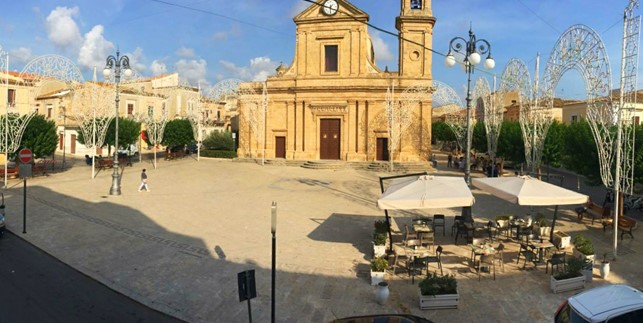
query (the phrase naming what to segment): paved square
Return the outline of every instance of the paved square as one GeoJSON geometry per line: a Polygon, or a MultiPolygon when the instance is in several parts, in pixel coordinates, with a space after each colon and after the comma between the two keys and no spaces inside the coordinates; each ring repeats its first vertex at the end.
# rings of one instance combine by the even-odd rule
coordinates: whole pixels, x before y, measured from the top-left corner
{"type": "MultiPolygon", "coordinates": [[[[112,171],[101,172],[92,180],[89,167],[79,160],[66,172],[28,179],[27,204],[27,234],[22,235],[22,182],[14,182],[6,195],[8,227],[42,249],[99,281],[147,305],[190,322],[247,322],[247,304],[238,302],[236,274],[247,269],[256,269],[258,298],[252,300],[253,319],[258,322],[269,322],[271,253],[270,206],[273,200],[278,202],[277,257],[277,319],[281,322],[327,322],[339,317],[380,313],[412,313],[439,322],[549,322],[557,306],[573,292],[554,294],[549,290],[549,278],[542,266],[534,270],[524,270],[516,264],[517,244],[509,241],[505,256],[505,271],[498,271],[496,280],[486,273],[480,281],[468,262],[470,249],[465,245],[456,245],[449,234],[454,215],[459,213],[459,209],[439,209],[432,212],[447,214],[446,237],[438,232],[436,241],[446,249],[443,258],[445,271],[457,275],[461,297],[460,308],[456,310],[424,311],[419,309],[417,281],[414,286],[405,272],[387,276],[392,294],[385,306],[375,303],[374,289],[369,283],[369,260],[372,254],[371,239],[374,221],[384,216],[375,203],[379,193],[379,177],[391,174],[354,170],[311,170],[298,167],[268,166],[223,160],[185,158],[177,161],[160,161],[156,170],[146,161],[124,168],[121,197],[108,196],[112,171]],[[151,192],[137,192],[141,168],[147,168],[151,192]]],[[[642,236],[635,231],[635,240],[625,238],[619,259],[613,263],[609,283],[624,282],[642,289],[643,279],[640,274],[642,236]]],[[[610,250],[612,234],[587,221],[579,224],[570,207],[563,209],[556,229],[572,234],[582,231],[593,239],[598,254],[610,250]]],[[[474,190],[476,201],[472,213],[480,221],[505,213],[523,214],[529,210],[474,190]]],[[[392,212],[395,228],[410,222],[409,213],[392,212]]],[[[595,266],[593,281],[588,287],[604,284],[595,266]]]]}

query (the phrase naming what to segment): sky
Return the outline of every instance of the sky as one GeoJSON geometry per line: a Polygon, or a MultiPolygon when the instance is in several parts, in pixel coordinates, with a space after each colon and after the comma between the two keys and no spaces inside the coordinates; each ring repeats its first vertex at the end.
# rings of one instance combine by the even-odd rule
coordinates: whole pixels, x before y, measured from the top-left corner
{"type": "MultiPolygon", "coordinates": [[[[10,70],[21,71],[28,62],[41,55],[54,54],[67,57],[78,66],[87,80],[91,79],[93,66],[101,70],[108,55],[115,55],[117,48],[130,58],[130,65],[142,76],[176,72],[193,85],[199,84],[205,88],[225,79],[234,78],[246,81],[260,81],[273,74],[278,64],[291,65],[294,56],[295,32],[294,17],[312,4],[302,0],[155,0],[23,0],[5,2],[0,17],[0,45],[10,58],[10,70]]],[[[497,66],[488,74],[476,71],[472,78],[485,76],[492,85],[492,73],[500,75],[509,59],[518,58],[526,63],[533,79],[537,52],[540,54],[540,77],[550,54],[561,34],[572,25],[585,24],[598,33],[604,42],[611,64],[613,89],[619,86],[623,12],[629,0],[433,0],[432,10],[436,20],[433,38],[433,78],[449,85],[464,97],[467,77],[461,69],[444,67],[442,55],[448,51],[449,41],[455,37],[467,37],[470,26],[478,39],[488,40],[497,66]]],[[[400,0],[352,0],[351,3],[368,14],[372,25],[396,34],[395,19],[400,14],[400,0]]],[[[398,38],[370,27],[378,67],[393,71],[398,69],[398,38]]],[[[583,80],[578,72],[570,71],[563,76],[556,89],[558,97],[586,99],[583,80]]]]}

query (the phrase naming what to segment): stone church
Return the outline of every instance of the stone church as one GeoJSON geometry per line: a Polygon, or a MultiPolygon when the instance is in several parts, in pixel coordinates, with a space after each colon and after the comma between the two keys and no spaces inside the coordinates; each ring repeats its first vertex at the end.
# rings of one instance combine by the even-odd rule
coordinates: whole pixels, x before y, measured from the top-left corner
{"type": "Polygon", "coordinates": [[[393,159],[398,162],[429,160],[431,135],[431,87],[432,35],[435,19],[432,15],[430,0],[400,0],[400,11],[393,24],[399,33],[399,56],[398,71],[383,71],[377,67],[375,54],[368,27],[369,15],[346,0],[319,0],[294,18],[296,29],[296,46],[293,61],[289,66],[280,65],[265,83],[259,82],[245,83],[241,86],[250,89],[250,94],[242,90],[239,99],[239,157],[262,158],[281,158],[289,160],[322,160],[373,161],[389,159],[389,118],[386,107],[387,90],[394,89],[392,98],[397,98],[408,88],[421,87],[426,89],[409,109],[411,113],[409,125],[399,137],[399,144],[393,149],[393,159]],[[265,101],[262,93],[267,93],[265,101]]]}

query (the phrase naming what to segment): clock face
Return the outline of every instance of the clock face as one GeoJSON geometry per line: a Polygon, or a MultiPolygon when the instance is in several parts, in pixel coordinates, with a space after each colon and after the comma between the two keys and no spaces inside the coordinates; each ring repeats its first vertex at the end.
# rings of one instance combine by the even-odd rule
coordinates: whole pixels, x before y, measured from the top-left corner
{"type": "Polygon", "coordinates": [[[338,3],[334,0],[327,0],[323,5],[323,12],[327,15],[335,15],[338,9],[338,3]]]}

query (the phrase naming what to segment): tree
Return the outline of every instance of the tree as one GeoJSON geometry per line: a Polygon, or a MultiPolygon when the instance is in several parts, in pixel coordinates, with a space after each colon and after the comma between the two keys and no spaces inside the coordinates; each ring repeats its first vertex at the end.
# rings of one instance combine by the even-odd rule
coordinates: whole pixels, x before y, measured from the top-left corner
{"type": "Polygon", "coordinates": [[[58,141],[55,124],[54,120],[46,120],[44,116],[40,115],[36,115],[28,122],[20,143],[20,147],[26,147],[32,150],[34,158],[40,158],[51,155],[55,152],[58,141]]]}
{"type": "Polygon", "coordinates": [[[560,167],[565,151],[565,140],[566,132],[567,128],[565,124],[559,123],[558,121],[554,121],[550,126],[544,144],[542,156],[544,164],[549,165],[556,167],[560,167]]]}
{"type": "Polygon", "coordinates": [[[161,144],[165,146],[177,146],[186,145],[193,142],[194,138],[191,124],[188,120],[180,119],[170,120],[166,125],[162,143],[161,144]]]}
{"type": "Polygon", "coordinates": [[[582,120],[578,122],[574,122],[569,125],[565,135],[565,153],[563,158],[563,162],[566,167],[571,170],[586,177],[591,185],[597,185],[602,182],[600,172],[600,163],[597,151],[597,147],[588,121],[582,120]]]}
{"type": "Polygon", "coordinates": [[[478,121],[473,128],[472,137],[472,147],[475,151],[480,152],[488,152],[487,141],[486,130],[484,122],[478,121]]]}
{"type": "Polygon", "coordinates": [[[218,150],[222,150],[233,151],[233,141],[231,132],[225,132],[213,131],[203,140],[203,144],[207,149],[218,150]]]}
{"type": "MultiPolygon", "coordinates": [[[[119,146],[123,147],[127,147],[138,142],[141,130],[141,123],[129,118],[119,117],[119,128],[118,137],[119,146]]],[[[105,138],[105,144],[111,146],[115,145],[115,120],[112,120],[107,131],[105,138]]]]}
{"type": "Polygon", "coordinates": [[[498,139],[498,150],[497,155],[507,160],[512,161],[515,165],[520,164],[525,162],[524,148],[524,144],[522,136],[522,131],[519,122],[515,121],[505,121],[502,125],[500,135],[498,139]]]}
{"type": "Polygon", "coordinates": [[[444,122],[438,121],[440,122],[434,122],[432,125],[432,137],[434,140],[443,141],[455,141],[456,139],[455,135],[449,126],[444,122]]]}

